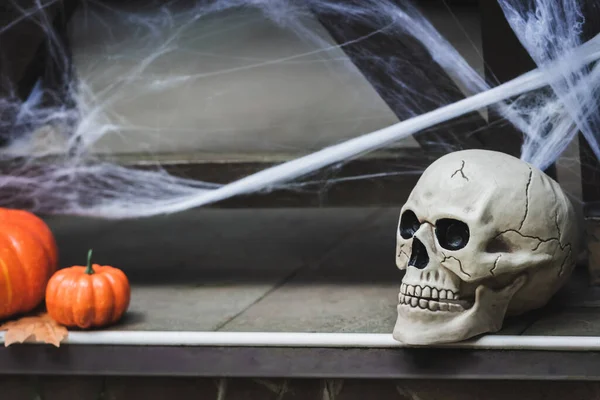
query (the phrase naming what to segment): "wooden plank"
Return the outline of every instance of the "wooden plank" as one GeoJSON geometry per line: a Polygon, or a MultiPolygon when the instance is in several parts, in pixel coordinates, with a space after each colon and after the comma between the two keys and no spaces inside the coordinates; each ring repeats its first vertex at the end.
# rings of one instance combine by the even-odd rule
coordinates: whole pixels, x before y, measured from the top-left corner
{"type": "Polygon", "coordinates": [[[101,345],[67,345],[56,348],[23,345],[0,349],[0,374],[21,375],[122,376],[161,376],[275,378],[329,378],[402,379],[489,380],[600,381],[600,352],[530,351],[506,350],[414,349],[309,348],[229,347],[216,347],[101,345]]]}
{"type": "MultiPolygon", "coordinates": [[[[490,1],[480,0],[479,5],[481,13],[482,23],[483,54],[485,63],[485,72],[486,80],[493,86],[506,82],[538,67],[529,55],[508,23],[500,6],[497,1],[490,1]]],[[[491,107],[488,107],[489,118],[486,135],[482,139],[486,146],[519,157],[521,152],[521,147],[523,143],[523,134],[515,127],[508,122],[491,107]]],[[[544,171],[553,178],[557,179],[556,165],[552,164],[544,171]]]]}
{"type": "MultiPolygon", "coordinates": [[[[403,204],[423,171],[438,155],[415,149],[371,154],[339,164],[324,168],[301,179],[295,180],[293,185],[283,184],[270,190],[236,197],[207,206],[222,208],[274,207],[338,207],[361,206],[370,207],[390,205],[395,206],[403,204]]],[[[156,155],[150,158],[143,155],[126,155],[122,157],[112,157],[111,161],[121,165],[142,169],[162,169],[176,176],[212,183],[225,184],[301,155],[301,154],[276,156],[248,155],[199,154],[191,153],[172,155],[156,155]]],[[[61,161],[51,158],[32,162],[0,165],[0,172],[22,176],[35,176],[49,163],[61,161]]],[[[18,200],[11,198],[8,206],[29,208],[34,200],[20,190],[18,200]]],[[[45,200],[37,190],[35,200],[43,204],[45,200]]],[[[52,203],[60,207],[55,198],[52,203]]],[[[5,192],[11,188],[5,188],[5,192]]]]}
{"type": "MultiPolygon", "coordinates": [[[[579,133],[579,149],[582,192],[583,210],[586,226],[586,245],[588,252],[588,269],[592,285],[600,285],[600,247],[599,243],[600,223],[600,161],[593,151],[589,143],[582,133],[579,133]]],[[[586,19],[583,28],[584,30],[582,36],[584,41],[592,38],[597,35],[600,30],[600,10],[595,2],[582,2],[582,13],[586,19]]],[[[596,103],[595,110],[587,110],[591,115],[600,113],[600,104],[596,103]]],[[[594,132],[594,133],[598,139],[598,133],[594,132]]]]}
{"type": "MultiPolygon", "coordinates": [[[[600,217],[600,161],[593,152],[586,138],[580,132],[579,141],[582,187],[582,194],[583,200],[586,205],[584,211],[586,216],[595,217],[600,217]]],[[[583,41],[589,40],[595,36],[600,32],[600,10],[595,2],[581,2],[582,13],[586,19],[582,27],[583,29],[582,37],[583,41]]],[[[600,113],[600,104],[596,104],[596,111],[588,110],[591,114],[596,114],[600,113]]],[[[598,139],[598,133],[594,132],[594,133],[598,139]]]]}
{"type": "MultiPolygon", "coordinates": [[[[0,64],[0,97],[6,97],[14,101],[25,101],[39,80],[43,88],[51,90],[52,96],[47,95],[41,100],[49,105],[59,102],[68,106],[72,104],[65,77],[71,77],[71,68],[66,37],[67,22],[80,0],[37,1],[29,0],[17,2],[9,1],[0,5],[0,64]]],[[[0,119],[4,121],[0,135],[0,146],[7,144],[9,139],[14,139],[14,134],[22,134],[25,128],[13,126],[18,109],[9,107],[0,110],[0,119]]]]}
{"type": "MultiPolygon", "coordinates": [[[[386,208],[372,221],[331,251],[317,264],[301,270],[291,279],[273,291],[220,329],[224,331],[318,332],[392,333],[397,317],[397,299],[403,273],[396,267],[393,255],[395,251],[395,235],[400,209],[386,208]]],[[[500,333],[507,335],[519,334],[532,322],[533,314],[519,318],[509,319],[500,333]]]]}
{"type": "MultiPolygon", "coordinates": [[[[399,30],[393,30],[392,34],[387,34],[383,31],[375,32],[380,26],[372,26],[363,19],[348,17],[343,18],[338,14],[330,14],[314,9],[314,14],[337,43],[349,43],[342,47],[344,51],[399,119],[404,120],[412,116],[405,108],[405,103],[411,103],[422,113],[438,108],[440,104],[433,99],[439,99],[439,89],[444,88],[444,97],[449,103],[464,99],[464,95],[455,83],[433,59],[427,49],[415,39],[407,35],[401,36],[399,30]],[[421,96],[412,93],[408,94],[402,83],[397,80],[397,75],[404,82],[409,82],[417,89],[435,88],[435,93],[425,93],[421,96]],[[389,73],[389,65],[396,65],[401,69],[401,62],[395,61],[400,59],[404,53],[412,65],[407,71],[389,73]],[[366,54],[376,54],[379,60],[363,56],[366,54]],[[413,73],[416,65],[420,66],[417,74],[413,73]]],[[[415,138],[426,151],[446,152],[469,148],[482,148],[482,143],[477,132],[487,124],[478,113],[474,112],[453,121],[443,129],[438,127],[416,134],[415,138]]],[[[356,0],[348,0],[346,2],[352,4],[356,0]]]]}
{"type": "Polygon", "coordinates": [[[301,268],[318,263],[323,256],[371,219],[377,209],[342,208],[338,209],[225,210],[199,209],[172,215],[119,222],[70,217],[68,223],[61,217],[48,218],[48,222],[56,237],[61,253],[60,267],[84,264],[88,248],[94,248],[94,259],[101,264],[108,263],[125,271],[132,285],[132,302],[126,317],[110,330],[165,330],[200,331],[215,330],[269,292],[301,268]]]}

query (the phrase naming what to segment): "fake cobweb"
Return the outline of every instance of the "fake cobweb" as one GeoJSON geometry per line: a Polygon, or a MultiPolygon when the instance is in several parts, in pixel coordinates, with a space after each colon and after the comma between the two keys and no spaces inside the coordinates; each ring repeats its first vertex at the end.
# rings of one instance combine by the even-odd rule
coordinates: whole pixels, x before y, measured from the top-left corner
{"type": "MultiPolygon", "coordinates": [[[[442,152],[458,150],[452,139],[499,134],[473,121],[489,121],[492,114],[524,135],[520,157],[543,170],[558,160],[580,132],[597,158],[599,123],[600,47],[598,9],[591,2],[571,0],[498,0],[506,19],[538,68],[501,85],[491,75],[485,77],[477,15],[449,7],[445,2],[419,3],[380,0],[340,1],[229,0],[221,1],[109,1],[9,0],[3,13],[0,122],[2,169],[0,177],[0,205],[19,204],[35,212],[83,215],[106,218],[134,218],[181,211],[250,193],[301,187],[320,169],[334,169],[351,160],[379,150],[393,152],[401,165],[403,156],[422,146],[442,152]],[[289,155],[276,165],[226,184],[188,179],[167,172],[161,165],[173,158],[240,157],[256,158],[289,155]],[[144,169],[123,161],[145,159],[144,169]]],[[[404,164],[401,172],[390,170],[384,174],[410,173],[404,164]]]]}

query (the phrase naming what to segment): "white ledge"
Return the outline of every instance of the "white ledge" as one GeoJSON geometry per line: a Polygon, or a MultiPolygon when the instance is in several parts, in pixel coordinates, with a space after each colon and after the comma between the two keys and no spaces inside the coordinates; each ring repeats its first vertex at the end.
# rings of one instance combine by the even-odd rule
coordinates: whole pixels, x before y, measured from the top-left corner
{"type": "MultiPolygon", "coordinates": [[[[256,332],[195,332],[173,331],[93,331],[89,332],[71,332],[63,343],[73,345],[111,345],[142,346],[208,346],[231,347],[303,347],[326,348],[392,348],[425,347],[425,346],[408,346],[394,340],[390,334],[348,333],[256,332]]],[[[455,343],[426,346],[430,348],[442,348],[508,350],[587,351],[600,351],[600,337],[592,336],[527,336],[505,335],[487,335],[474,340],[455,343]]],[[[0,332],[0,341],[4,343],[5,332],[0,332]]]]}

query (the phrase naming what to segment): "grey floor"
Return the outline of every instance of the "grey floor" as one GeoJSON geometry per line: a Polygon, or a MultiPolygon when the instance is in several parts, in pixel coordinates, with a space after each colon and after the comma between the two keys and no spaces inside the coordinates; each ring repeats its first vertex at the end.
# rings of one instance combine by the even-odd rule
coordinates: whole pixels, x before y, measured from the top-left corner
{"type": "MultiPolygon", "coordinates": [[[[62,266],[84,263],[88,248],[94,248],[94,261],[123,269],[132,281],[132,303],[125,318],[110,329],[121,330],[250,331],[391,333],[395,320],[395,308],[401,275],[394,265],[394,248],[398,209],[333,208],[329,209],[202,209],[169,216],[129,221],[91,220],[67,217],[51,217],[48,221],[59,242],[62,266]]],[[[600,335],[600,289],[590,288],[580,270],[546,308],[507,322],[501,333],[533,335],[600,335]]]]}

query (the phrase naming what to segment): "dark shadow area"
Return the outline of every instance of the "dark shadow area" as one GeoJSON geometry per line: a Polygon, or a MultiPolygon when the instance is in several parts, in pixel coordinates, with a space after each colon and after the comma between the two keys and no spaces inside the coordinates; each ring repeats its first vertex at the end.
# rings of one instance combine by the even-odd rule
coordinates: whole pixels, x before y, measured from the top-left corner
{"type": "Polygon", "coordinates": [[[370,216],[378,213],[376,209],[349,209],[326,209],[306,210],[218,210],[212,209],[198,210],[170,216],[128,221],[110,221],[87,219],[64,220],[59,217],[50,218],[49,223],[55,233],[61,253],[61,267],[84,264],[88,249],[93,248],[94,262],[112,265],[125,271],[133,283],[154,285],[173,284],[202,285],[218,283],[259,283],[301,269],[319,271],[310,277],[298,276],[299,282],[311,283],[315,278],[322,282],[357,284],[382,281],[399,280],[399,272],[394,264],[397,211],[392,209],[374,226],[370,216]],[[365,231],[370,225],[378,234],[376,238],[365,231]],[[352,246],[348,247],[350,237],[355,237],[352,246]],[[345,248],[338,253],[334,250],[340,247],[345,248]]]}

